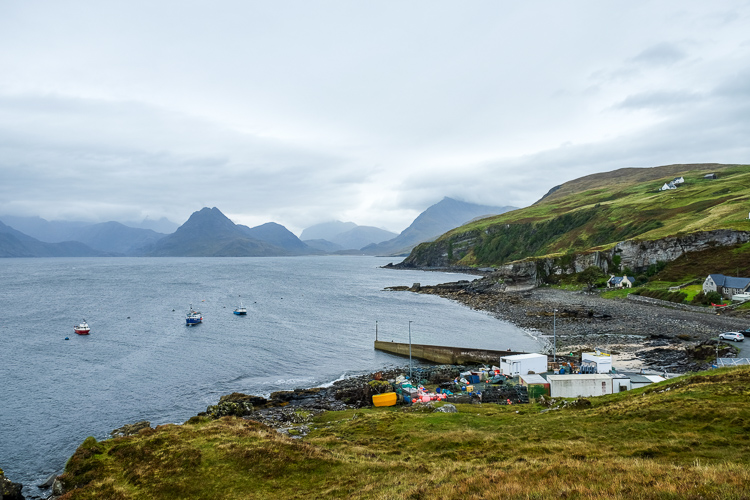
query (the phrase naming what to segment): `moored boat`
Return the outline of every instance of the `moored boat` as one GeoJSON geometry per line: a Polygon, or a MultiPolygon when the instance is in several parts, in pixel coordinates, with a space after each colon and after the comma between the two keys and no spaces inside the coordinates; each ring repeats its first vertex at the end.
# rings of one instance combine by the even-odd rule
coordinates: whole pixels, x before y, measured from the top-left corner
{"type": "Polygon", "coordinates": [[[74,330],[76,334],[83,335],[88,335],[90,332],[90,328],[85,319],[79,324],[74,326],[74,330]]]}
{"type": "Polygon", "coordinates": [[[191,326],[196,325],[202,323],[203,318],[200,312],[194,310],[191,303],[190,309],[187,314],[186,318],[186,322],[187,326],[191,326]]]}
{"type": "Polygon", "coordinates": [[[235,308],[236,309],[232,312],[236,315],[246,315],[247,313],[247,311],[245,307],[241,302],[239,307],[235,308]]]}

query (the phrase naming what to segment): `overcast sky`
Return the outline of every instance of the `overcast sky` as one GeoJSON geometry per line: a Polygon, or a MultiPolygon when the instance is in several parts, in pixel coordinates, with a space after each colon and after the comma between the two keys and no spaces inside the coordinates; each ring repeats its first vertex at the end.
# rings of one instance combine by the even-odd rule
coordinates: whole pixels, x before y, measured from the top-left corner
{"type": "Polygon", "coordinates": [[[166,217],[180,224],[202,206],[217,207],[236,222],[252,226],[273,220],[297,233],[315,223],[338,219],[400,232],[423,210],[446,196],[487,205],[529,206],[555,185],[584,175],[624,167],[646,167],[677,163],[750,163],[750,1],[676,0],[622,2],[600,1],[319,1],[53,0],[47,1],[1,0],[0,5],[0,214],[37,215],[45,218],[99,221],[166,217]]]}

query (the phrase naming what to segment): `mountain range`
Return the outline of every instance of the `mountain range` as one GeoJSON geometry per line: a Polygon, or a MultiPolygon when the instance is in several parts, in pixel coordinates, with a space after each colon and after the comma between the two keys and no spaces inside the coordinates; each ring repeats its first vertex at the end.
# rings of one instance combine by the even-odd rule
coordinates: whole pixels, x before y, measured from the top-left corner
{"type": "MultiPolygon", "coordinates": [[[[96,224],[68,221],[47,221],[38,217],[3,216],[0,228],[0,257],[109,256],[284,256],[339,253],[389,254],[394,250],[406,251],[418,243],[432,239],[457,225],[482,215],[501,213],[512,207],[493,207],[471,204],[447,198],[425,210],[401,235],[371,226],[359,226],[351,222],[332,221],[307,228],[301,235],[312,239],[303,241],[280,224],[270,222],[252,228],[234,223],[217,208],[204,208],[192,214],[188,220],[171,234],[158,233],[150,229],[132,227],[113,221],[96,224]]],[[[164,227],[169,227],[170,222],[165,219],[159,222],[164,227]]]]}
{"type": "Polygon", "coordinates": [[[479,205],[460,201],[446,197],[438,203],[433,205],[419,215],[408,228],[394,238],[377,244],[372,244],[360,249],[363,253],[371,255],[406,255],[417,245],[421,243],[431,241],[454,228],[475,220],[508,212],[517,208],[510,206],[493,206],[479,205]]]}
{"type": "Polygon", "coordinates": [[[368,245],[385,241],[394,238],[397,234],[387,230],[371,226],[360,226],[352,222],[331,221],[315,225],[303,230],[300,239],[310,246],[330,253],[351,250],[357,250],[368,245]]]}

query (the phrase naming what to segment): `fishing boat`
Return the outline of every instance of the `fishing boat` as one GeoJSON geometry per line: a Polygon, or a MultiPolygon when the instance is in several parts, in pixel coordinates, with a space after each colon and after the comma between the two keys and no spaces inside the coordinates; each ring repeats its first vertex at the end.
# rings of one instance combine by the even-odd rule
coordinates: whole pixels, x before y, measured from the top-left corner
{"type": "Polygon", "coordinates": [[[241,302],[239,307],[235,308],[233,312],[236,315],[246,315],[247,313],[247,311],[245,307],[241,302]]]}
{"type": "Polygon", "coordinates": [[[196,325],[202,323],[203,318],[200,312],[194,310],[191,303],[190,309],[187,314],[186,319],[186,325],[191,326],[196,325]]]}
{"type": "Polygon", "coordinates": [[[88,335],[90,332],[90,328],[85,319],[79,324],[74,326],[74,330],[76,334],[83,335],[88,335]]]}

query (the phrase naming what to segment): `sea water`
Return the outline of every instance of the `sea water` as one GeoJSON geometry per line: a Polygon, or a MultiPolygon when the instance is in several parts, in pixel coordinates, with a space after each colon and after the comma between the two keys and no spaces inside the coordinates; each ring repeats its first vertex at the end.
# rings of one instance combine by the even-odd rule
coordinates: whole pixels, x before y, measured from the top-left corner
{"type": "Polygon", "coordinates": [[[392,259],[357,256],[267,258],[88,258],[0,259],[0,304],[5,318],[0,324],[0,466],[11,480],[24,483],[27,495],[50,474],[60,472],[66,460],[88,435],[104,440],[112,429],[144,419],[156,424],[180,423],[217,402],[221,395],[237,392],[266,395],[272,391],[324,385],[342,377],[408,364],[408,360],[373,350],[374,337],[388,341],[417,343],[531,352],[540,347],[535,337],[511,324],[437,296],[383,290],[393,285],[432,284],[475,277],[457,274],[383,269],[392,259]],[[203,314],[203,324],[187,327],[184,318],[191,305],[203,314]],[[90,336],[75,335],[72,327],[84,319],[91,325],[90,336]],[[247,308],[247,317],[232,314],[241,301],[247,308]]]}

